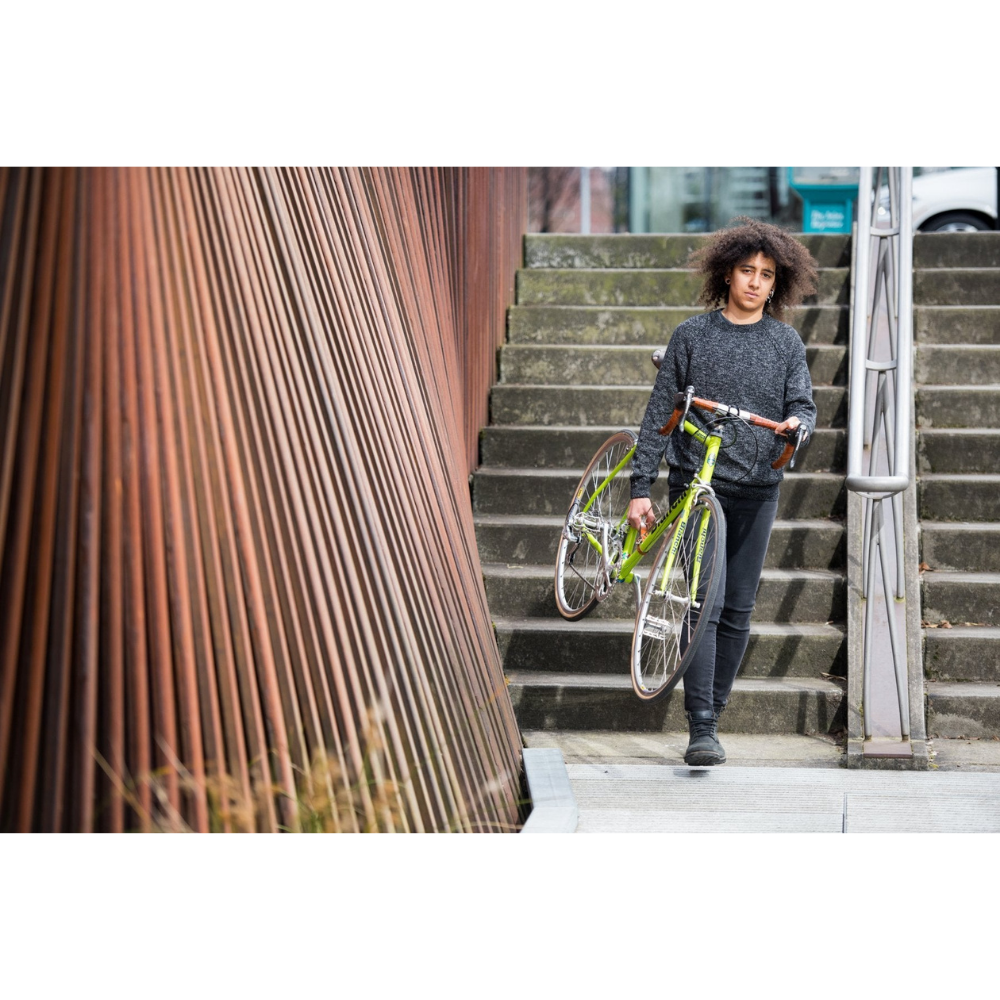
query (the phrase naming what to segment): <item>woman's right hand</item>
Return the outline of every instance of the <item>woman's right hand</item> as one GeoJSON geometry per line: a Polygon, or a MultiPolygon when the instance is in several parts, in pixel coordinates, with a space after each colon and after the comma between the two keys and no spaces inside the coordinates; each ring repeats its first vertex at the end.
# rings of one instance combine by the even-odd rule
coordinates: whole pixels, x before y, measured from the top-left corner
{"type": "Polygon", "coordinates": [[[629,525],[643,532],[652,528],[655,521],[655,515],[650,498],[635,498],[630,501],[627,520],[629,525]]]}

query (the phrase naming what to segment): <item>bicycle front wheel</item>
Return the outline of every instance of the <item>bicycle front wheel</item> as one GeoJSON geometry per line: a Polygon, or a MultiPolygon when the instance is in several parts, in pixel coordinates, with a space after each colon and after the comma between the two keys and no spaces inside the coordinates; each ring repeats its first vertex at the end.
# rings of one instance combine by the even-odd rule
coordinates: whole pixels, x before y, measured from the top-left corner
{"type": "Polygon", "coordinates": [[[626,518],[630,497],[631,462],[629,458],[638,438],[632,431],[624,430],[611,436],[592,458],[578,485],[561,533],[557,554],[554,585],[557,608],[564,619],[576,620],[586,616],[607,594],[613,585],[613,572],[608,572],[620,555],[628,528],[626,518]]]}
{"type": "Polygon", "coordinates": [[[668,528],[644,588],[637,615],[631,654],[631,672],[634,691],[641,700],[652,702],[666,695],[679,682],[704,636],[720,584],[726,541],[725,517],[718,501],[712,494],[703,494],[693,506],[677,548],[673,563],[668,566],[670,552],[680,527],[680,517],[668,528]]]}

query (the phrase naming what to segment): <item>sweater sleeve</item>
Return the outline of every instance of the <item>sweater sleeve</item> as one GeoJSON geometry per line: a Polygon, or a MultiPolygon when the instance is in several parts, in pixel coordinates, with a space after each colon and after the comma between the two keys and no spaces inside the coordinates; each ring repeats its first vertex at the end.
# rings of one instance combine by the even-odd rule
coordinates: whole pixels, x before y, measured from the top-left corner
{"type": "Polygon", "coordinates": [[[810,436],[815,429],[817,410],[813,400],[812,385],[804,345],[797,333],[792,340],[792,347],[789,353],[786,376],[783,420],[795,415],[806,427],[810,436]]]}
{"type": "Polygon", "coordinates": [[[668,421],[673,410],[673,399],[686,377],[687,355],[681,337],[676,330],[668,343],[641,425],[631,475],[631,499],[649,497],[651,485],[658,477],[658,468],[666,447],[666,438],[657,432],[668,421]]]}

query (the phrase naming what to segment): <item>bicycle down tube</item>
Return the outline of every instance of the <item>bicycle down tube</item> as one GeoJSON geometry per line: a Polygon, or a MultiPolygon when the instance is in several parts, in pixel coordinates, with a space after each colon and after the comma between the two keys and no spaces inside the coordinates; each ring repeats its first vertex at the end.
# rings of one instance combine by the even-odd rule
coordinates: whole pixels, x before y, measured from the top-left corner
{"type": "MultiPolygon", "coordinates": [[[[616,580],[625,583],[631,582],[634,568],[655,545],[664,532],[679,517],[683,518],[681,528],[685,526],[697,496],[697,490],[689,488],[643,538],[636,545],[637,529],[630,527],[621,551],[625,558],[619,568],[616,580]]],[[[694,483],[707,487],[712,477],[722,437],[713,433],[707,433],[685,419],[683,430],[706,446],[705,458],[694,483]]],[[[580,513],[585,515],[604,489],[633,458],[636,449],[632,448],[609,474],[603,480],[580,513]]],[[[704,514],[696,550],[691,590],[697,593],[698,571],[704,549],[707,521],[704,514]]],[[[672,568],[684,533],[680,529],[675,535],[665,569],[665,578],[672,568]]],[[[604,546],[588,529],[581,532],[599,555],[604,555],[604,546]]]]}

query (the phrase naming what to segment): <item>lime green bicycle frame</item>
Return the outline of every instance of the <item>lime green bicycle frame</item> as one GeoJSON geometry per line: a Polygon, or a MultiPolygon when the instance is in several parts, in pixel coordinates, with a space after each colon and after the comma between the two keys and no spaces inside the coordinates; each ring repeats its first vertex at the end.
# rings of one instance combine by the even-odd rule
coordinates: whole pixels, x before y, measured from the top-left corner
{"type": "MultiPolygon", "coordinates": [[[[702,465],[692,483],[638,544],[639,530],[632,527],[628,529],[623,546],[622,555],[615,577],[615,582],[632,583],[634,569],[656,544],[665,531],[680,518],[680,523],[675,533],[664,567],[660,590],[664,589],[675,560],[694,503],[711,481],[722,439],[718,433],[707,433],[686,419],[682,429],[705,446],[705,453],[702,465]]],[[[696,602],[700,572],[708,528],[708,511],[702,514],[689,586],[692,602],[696,602]]],[[[633,459],[635,451],[634,446],[598,486],[580,513],[585,514],[608,485],[633,459]]],[[[603,556],[602,543],[585,529],[583,535],[599,554],[603,556]]],[[[627,509],[614,527],[619,531],[627,519],[627,509]]]]}

